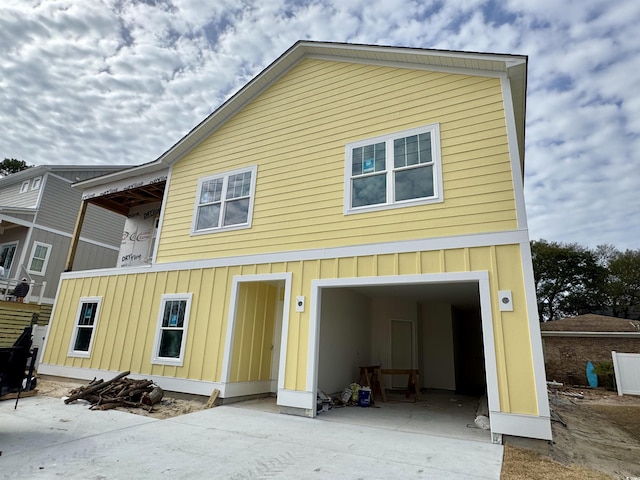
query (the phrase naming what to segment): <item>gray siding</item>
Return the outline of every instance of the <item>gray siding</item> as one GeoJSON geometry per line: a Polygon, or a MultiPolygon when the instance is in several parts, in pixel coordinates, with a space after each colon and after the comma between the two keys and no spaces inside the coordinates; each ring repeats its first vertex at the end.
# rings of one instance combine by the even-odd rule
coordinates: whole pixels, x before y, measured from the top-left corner
{"type": "Polygon", "coordinates": [[[118,250],[112,250],[84,242],[80,242],[77,250],[73,268],[74,271],[95,269],[102,268],[112,268],[116,266],[119,254],[118,250]]]}
{"type": "Polygon", "coordinates": [[[47,175],[44,192],[36,219],[37,224],[63,231],[72,234],[81,202],[81,193],[72,189],[70,183],[53,176],[47,175]]]}
{"type": "MultiPolygon", "coordinates": [[[[33,242],[37,241],[53,245],[45,275],[29,274],[38,284],[44,280],[48,283],[42,296],[53,298],[56,293],[60,275],[64,270],[71,241],[71,237],[63,236],[34,228],[31,240],[25,260],[26,267],[29,263],[33,242]]],[[[118,250],[113,250],[85,242],[80,242],[77,249],[73,270],[84,270],[115,267],[118,256],[118,250]]]]}
{"type": "MultiPolygon", "coordinates": [[[[12,212],[7,214],[9,217],[26,221],[31,223],[34,219],[35,213],[16,213],[12,212]]],[[[11,221],[10,219],[7,221],[11,221]]]]}
{"type": "Polygon", "coordinates": [[[84,238],[99,242],[119,248],[121,243],[126,217],[109,211],[105,209],[89,204],[87,210],[83,224],[81,235],[84,238]]]}
{"type": "Polygon", "coordinates": [[[29,189],[26,193],[20,193],[20,189],[23,181],[20,181],[15,183],[3,186],[0,190],[0,206],[6,206],[26,208],[35,208],[37,205],[38,196],[40,192],[40,188],[33,190],[29,189]]]}
{"type": "Polygon", "coordinates": [[[50,232],[41,230],[34,228],[33,231],[31,241],[27,248],[27,254],[25,258],[25,268],[28,268],[31,256],[33,245],[35,241],[52,245],[52,247],[46,271],[44,276],[36,274],[30,273],[31,278],[37,283],[47,282],[47,286],[42,296],[53,298],[55,295],[60,275],[64,269],[67,255],[70,244],[70,238],[50,232]]]}

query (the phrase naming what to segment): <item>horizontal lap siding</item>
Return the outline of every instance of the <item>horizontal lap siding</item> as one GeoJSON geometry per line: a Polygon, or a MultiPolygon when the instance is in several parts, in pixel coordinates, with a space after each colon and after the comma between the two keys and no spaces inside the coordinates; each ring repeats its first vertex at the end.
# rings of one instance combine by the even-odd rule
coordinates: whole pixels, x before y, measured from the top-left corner
{"type": "Polygon", "coordinates": [[[500,79],[313,60],[305,60],[176,164],[172,173],[158,253],[159,262],[350,245],[507,230],[517,227],[500,79]],[[344,148],[346,143],[436,122],[440,123],[445,203],[343,216],[344,174],[344,148]],[[211,234],[190,236],[197,182],[201,177],[255,164],[259,165],[252,228],[211,234]]]}

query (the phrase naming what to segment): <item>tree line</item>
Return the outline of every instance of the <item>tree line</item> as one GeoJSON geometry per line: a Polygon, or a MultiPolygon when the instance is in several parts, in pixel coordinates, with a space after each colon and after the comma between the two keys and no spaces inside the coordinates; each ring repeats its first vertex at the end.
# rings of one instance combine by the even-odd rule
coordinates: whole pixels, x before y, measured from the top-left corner
{"type": "Polygon", "coordinates": [[[640,249],[620,251],[611,245],[599,245],[593,250],[575,243],[562,243],[539,240],[531,242],[531,246],[539,315],[542,322],[554,320],[565,317],[591,313],[634,319],[640,318],[640,249]]]}

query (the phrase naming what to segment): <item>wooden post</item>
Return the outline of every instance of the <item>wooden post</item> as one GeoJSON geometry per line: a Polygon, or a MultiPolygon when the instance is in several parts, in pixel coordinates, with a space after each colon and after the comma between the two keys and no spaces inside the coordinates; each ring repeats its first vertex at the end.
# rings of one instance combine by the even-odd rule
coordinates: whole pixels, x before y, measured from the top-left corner
{"type": "Polygon", "coordinates": [[[83,200],[79,211],[71,240],[70,248],[69,249],[64,271],[71,271],[73,267],[73,264],[79,241],[82,227],[87,208],[88,202],[89,201],[83,200]]]}

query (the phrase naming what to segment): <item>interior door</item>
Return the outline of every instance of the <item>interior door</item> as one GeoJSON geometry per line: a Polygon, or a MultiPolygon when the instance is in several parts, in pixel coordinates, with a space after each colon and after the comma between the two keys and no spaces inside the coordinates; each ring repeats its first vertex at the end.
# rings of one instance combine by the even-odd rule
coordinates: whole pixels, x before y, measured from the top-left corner
{"type": "MultiPolygon", "coordinates": [[[[414,329],[413,322],[406,320],[391,320],[391,351],[392,369],[413,369],[414,347],[414,329]]],[[[406,388],[406,384],[407,380],[406,375],[392,375],[392,388],[406,388]]]]}

